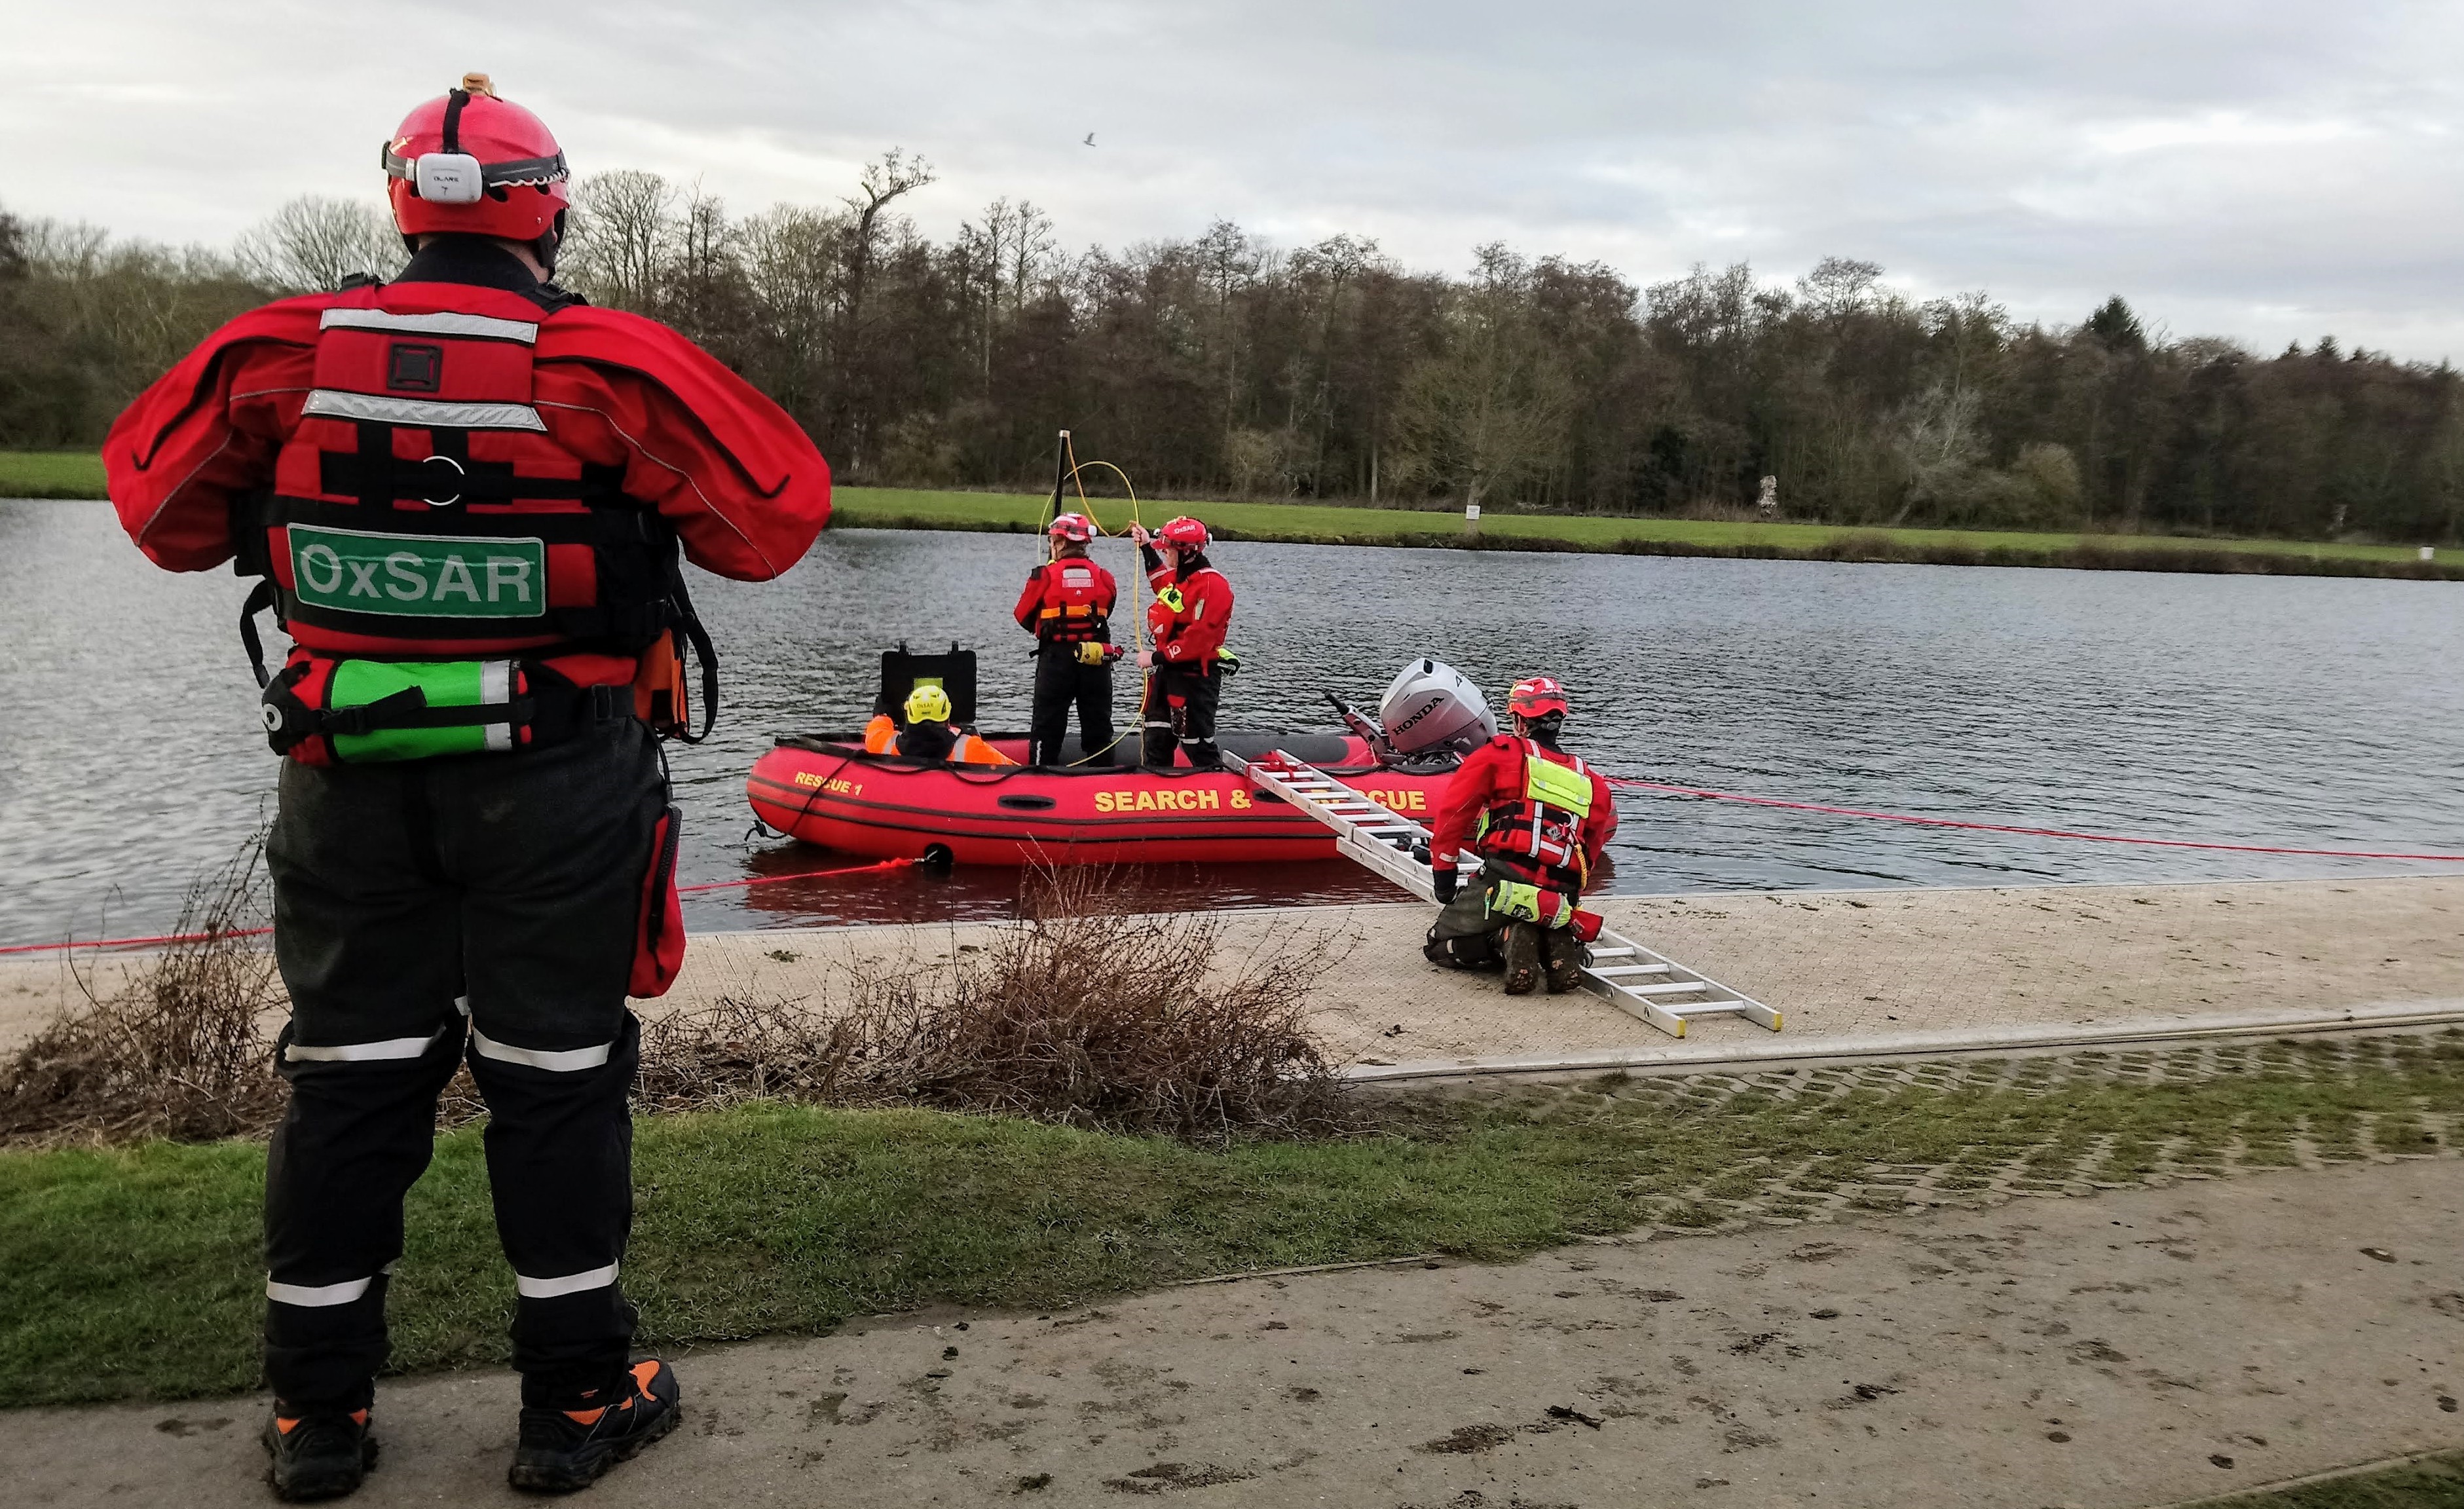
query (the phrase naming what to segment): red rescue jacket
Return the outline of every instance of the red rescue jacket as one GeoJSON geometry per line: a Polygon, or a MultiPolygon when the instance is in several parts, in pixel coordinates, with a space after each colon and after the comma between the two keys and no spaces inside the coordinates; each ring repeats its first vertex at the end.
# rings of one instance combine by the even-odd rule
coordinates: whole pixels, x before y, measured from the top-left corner
{"type": "Polygon", "coordinates": [[[1221,655],[1235,600],[1228,579],[1210,564],[1183,565],[1179,572],[1161,564],[1159,556],[1154,558],[1149,569],[1149,585],[1155,595],[1147,615],[1158,660],[1204,670],[1221,655]]]}
{"type": "Polygon", "coordinates": [[[1082,557],[1062,557],[1031,571],[1014,610],[1014,619],[1025,629],[1036,634],[1040,643],[1070,644],[1091,640],[1109,642],[1109,617],[1118,598],[1115,580],[1107,569],[1082,557]]]}
{"type": "Polygon", "coordinates": [[[231,321],[141,395],[116,421],[102,448],[111,498],[129,536],[159,566],[195,572],[229,561],[274,583],[276,608],[298,646],[328,654],[407,659],[526,651],[581,686],[624,684],[666,625],[676,542],[694,564],[737,580],[774,579],[805,554],[830,513],[827,466],[786,413],[679,334],[636,316],[567,302],[492,247],[435,243],[418,254],[403,282],[282,300],[231,321]]]}
{"type": "Polygon", "coordinates": [[[1432,825],[1431,863],[1433,871],[1453,871],[1458,854],[1468,847],[1517,878],[1578,893],[1618,826],[1613,792],[1602,777],[1570,754],[1514,735],[1500,735],[1467,756],[1441,794],[1432,825]],[[1589,778],[1590,811],[1580,823],[1578,864],[1535,864],[1518,852],[1520,829],[1529,821],[1526,760],[1533,756],[1569,770],[1580,768],[1589,778]]]}

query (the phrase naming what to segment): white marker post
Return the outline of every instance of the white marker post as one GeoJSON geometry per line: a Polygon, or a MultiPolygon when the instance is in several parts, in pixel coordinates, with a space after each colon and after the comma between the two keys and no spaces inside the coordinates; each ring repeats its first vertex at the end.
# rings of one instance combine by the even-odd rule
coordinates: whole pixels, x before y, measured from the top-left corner
{"type": "Polygon", "coordinates": [[[1466,536],[1478,535],[1481,514],[1481,506],[1475,503],[1466,505],[1464,512],[1464,522],[1463,531],[1466,536]]]}

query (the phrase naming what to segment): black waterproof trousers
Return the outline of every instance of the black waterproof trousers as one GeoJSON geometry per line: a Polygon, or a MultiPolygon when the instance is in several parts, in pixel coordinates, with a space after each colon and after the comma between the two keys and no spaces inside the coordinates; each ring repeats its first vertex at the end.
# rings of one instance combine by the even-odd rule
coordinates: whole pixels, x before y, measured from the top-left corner
{"type": "Polygon", "coordinates": [[[655,744],[641,724],[625,718],[538,753],[355,767],[284,765],[268,858],[275,887],[277,958],[294,1008],[276,1052],[292,1096],[268,1159],[266,1374],[288,1408],[364,1407],[386,1355],[386,1278],[403,1252],[405,1192],[429,1165],[438,1094],[466,1056],[490,1113],[484,1143],[498,1233],[517,1284],[514,1350],[527,1403],[553,1404],[609,1382],[625,1366],[636,1318],[616,1281],[631,1216],[629,1090],[638,1063],[638,1024],[625,1003],[656,825],[668,799],[655,744]]]}
{"type": "Polygon", "coordinates": [[[1076,658],[1077,645],[1069,644],[1045,644],[1037,650],[1030,726],[1029,764],[1058,764],[1071,707],[1078,711],[1081,748],[1090,764],[1111,763],[1106,752],[1113,741],[1111,663],[1082,665],[1076,658]]]}
{"type": "Polygon", "coordinates": [[[1220,752],[1215,741],[1217,713],[1222,680],[1220,663],[1210,662],[1201,668],[1159,661],[1149,672],[1143,705],[1143,760],[1146,765],[1167,766],[1173,763],[1176,743],[1187,751],[1192,766],[1212,766],[1220,763],[1220,752]]]}

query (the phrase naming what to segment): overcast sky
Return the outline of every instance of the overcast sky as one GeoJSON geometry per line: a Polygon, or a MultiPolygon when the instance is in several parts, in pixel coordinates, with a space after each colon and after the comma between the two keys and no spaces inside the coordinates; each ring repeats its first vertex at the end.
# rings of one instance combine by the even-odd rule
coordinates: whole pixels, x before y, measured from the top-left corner
{"type": "Polygon", "coordinates": [[[2226,334],[2267,349],[2322,334],[2424,360],[2464,355],[2462,6],[2363,0],[1768,3],[1121,3],[992,4],[732,0],[655,4],[482,5],[0,0],[10,79],[0,98],[0,207],[161,239],[222,243],[297,192],[376,193],[378,145],[407,108],[475,68],[550,121],[578,172],[629,165],[700,183],[740,211],[840,197],[864,161],[895,143],[930,158],[941,181],[909,202],[923,230],[942,237],[997,195],[1032,199],[1072,246],[1194,234],[1223,217],[1287,247],[1348,230],[1417,268],[1460,270],[1482,241],[1607,262],[1639,284],[1737,259],[1784,281],[1827,253],[1867,258],[1918,296],[1982,287],[2022,317],[2072,322],[2114,291],[2171,335],[2226,334]]]}

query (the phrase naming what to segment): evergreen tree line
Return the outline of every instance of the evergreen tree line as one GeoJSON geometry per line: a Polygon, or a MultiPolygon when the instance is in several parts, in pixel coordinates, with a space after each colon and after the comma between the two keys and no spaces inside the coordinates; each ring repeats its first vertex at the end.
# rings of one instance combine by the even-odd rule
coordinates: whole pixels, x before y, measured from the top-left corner
{"type": "MultiPolygon", "coordinates": [[[[773,396],[811,432],[846,482],[1041,489],[1058,426],[1157,493],[1835,522],[2453,541],[2464,519],[2464,397],[2456,371],[2321,341],[2266,357],[2230,339],[2153,336],[2119,295],[2072,327],[2020,322],[1981,293],[1916,302],[1889,289],[1874,263],[1829,257],[1789,287],[1759,281],[1743,263],[1639,288],[1606,266],[1483,246],[1463,276],[1408,271],[1357,236],[1283,250],[1221,222],[1195,238],[1071,252],[1034,205],[997,200],[944,243],[922,236],[902,208],[934,178],[922,161],[894,152],[870,165],[846,202],[732,216],[719,199],[635,171],[582,180],[560,279],[598,301],[674,324],[773,396]]],[[[128,397],[218,322],[272,295],[399,270],[404,249],[376,206],[311,197],[293,202],[225,252],[115,241],[94,228],[0,217],[0,448],[90,447],[128,397]]]]}

